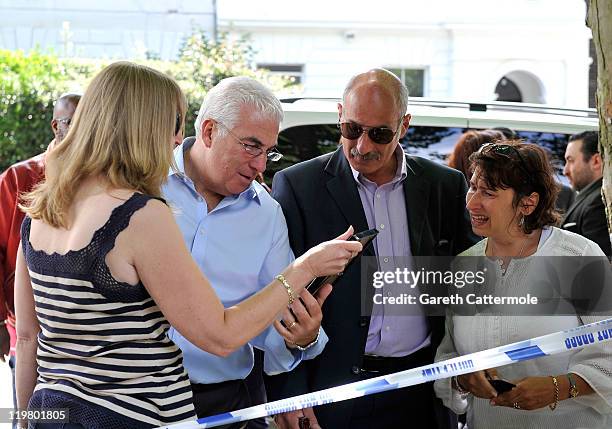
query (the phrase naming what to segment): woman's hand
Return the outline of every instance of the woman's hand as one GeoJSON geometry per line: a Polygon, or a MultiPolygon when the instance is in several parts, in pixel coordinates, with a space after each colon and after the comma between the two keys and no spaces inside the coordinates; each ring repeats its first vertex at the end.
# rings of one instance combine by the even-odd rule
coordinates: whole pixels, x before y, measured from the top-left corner
{"type": "Polygon", "coordinates": [[[494,368],[482,371],[478,371],[458,376],[457,381],[462,389],[466,390],[473,394],[474,396],[485,399],[491,399],[497,397],[497,392],[488,381],[490,379],[498,379],[497,372],[494,368]]]}
{"type": "Polygon", "coordinates": [[[491,401],[492,405],[504,406],[518,409],[531,410],[539,409],[551,404],[555,403],[555,385],[550,377],[529,377],[513,382],[516,386],[511,390],[499,395],[491,401]]]}
{"type": "Polygon", "coordinates": [[[353,233],[353,228],[351,225],[346,232],[342,234],[334,240],[324,242],[308,250],[306,253],[296,260],[296,264],[308,272],[313,278],[342,273],[348,262],[362,250],[362,245],[357,241],[346,241],[353,233]]]}

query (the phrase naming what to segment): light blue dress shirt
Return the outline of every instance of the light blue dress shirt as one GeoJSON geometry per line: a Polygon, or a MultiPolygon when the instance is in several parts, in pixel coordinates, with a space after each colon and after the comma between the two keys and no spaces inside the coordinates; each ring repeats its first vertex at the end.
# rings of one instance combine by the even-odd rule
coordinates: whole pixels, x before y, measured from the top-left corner
{"type": "MultiPolygon", "coordinates": [[[[369,228],[377,228],[379,233],[374,241],[374,249],[378,259],[379,268],[384,271],[393,272],[397,268],[406,268],[412,271],[414,262],[411,253],[407,212],[403,184],[407,177],[407,166],[403,149],[398,145],[395,151],[397,166],[395,175],[391,181],[379,186],[366,178],[351,167],[365,213],[369,228]],[[397,267],[395,263],[403,263],[407,266],[397,267]],[[400,257],[396,262],[395,257],[400,257]]],[[[420,306],[414,306],[413,315],[394,315],[391,306],[374,304],[371,317],[365,351],[368,354],[389,357],[400,357],[409,355],[429,345],[431,340],[429,326],[423,310],[420,306]]],[[[420,204],[416,200],[407,204],[420,204]]],[[[387,286],[380,290],[387,294],[385,288],[393,286],[387,286]]]]}
{"type": "MultiPolygon", "coordinates": [[[[196,262],[226,307],[236,304],[257,292],[268,284],[295,259],[290,247],[285,219],[279,204],[255,181],[242,194],[225,197],[209,214],[206,202],[196,191],[194,184],[184,173],[184,151],[188,151],[192,144],[185,143],[175,148],[175,156],[178,172],[171,171],[163,190],[164,197],[172,209],[186,244],[196,262]]],[[[225,358],[211,355],[187,341],[176,329],[170,328],[169,337],[183,350],[184,364],[192,383],[207,384],[245,378],[253,368],[253,346],[265,351],[264,370],[271,375],[291,370],[297,366],[302,359],[310,359],[321,353],[328,339],[321,328],[318,344],[304,352],[289,350],[280,334],[271,326],[250,342],[225,358]]]]}

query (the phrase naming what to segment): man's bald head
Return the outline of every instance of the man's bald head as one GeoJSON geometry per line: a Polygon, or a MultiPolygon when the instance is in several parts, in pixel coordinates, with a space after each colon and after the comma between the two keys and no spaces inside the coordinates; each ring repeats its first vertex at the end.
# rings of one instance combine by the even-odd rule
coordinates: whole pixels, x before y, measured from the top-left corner
{"type": "Polygon", "coordinates": [[[343,104],[346,104],[348,98],[351,92],[355,89],[365,85],[371,85],[376,86],[382,91],[387,93],[395,102],[398,114],[398,118],[406,115],[408,100],[408,89],[396,75],[385,69],[379,68],[375,68],[363,73],[358,74],[352,77],[345,88],[343,95],[343,104]]]}
{"type": "Polygon", "coordinates": [[[397,149],[400,139],[406,135],[411,117],[406,111],[407,107],[408,90],[396,76],[384,69],[374,69],[354,76],[347,85],[343,97],[343,102],[338,104],[339,119],[343,152],[351,167],[369,180],[379,185],[387,183],[395,176],[397,164],[397,149]],[[357,130],[357,134],[346,131],[347,127],[357,130]],[[386,135],[384,139],[379,138],[381,134],[386,135]]]}
{"type": "Polygon", "coordinates": [[[53,118],[51,122],[51,127],[55,136],[56,143],[61,142],[66,135],[69,129],[71,121],[81,97],[81,95],[73,93],[67,93],[59,97],[54,106],[53,113],[53,118]]]}

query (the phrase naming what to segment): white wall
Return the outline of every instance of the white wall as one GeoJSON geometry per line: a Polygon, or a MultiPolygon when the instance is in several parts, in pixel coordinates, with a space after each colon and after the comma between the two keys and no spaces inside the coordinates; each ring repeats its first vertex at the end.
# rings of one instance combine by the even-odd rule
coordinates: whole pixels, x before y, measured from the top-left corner
{"type": "Polygon", "coordinates": [[[175,58],[182,39],[190,32],[192,24],[196,23],[206,29],[212,30],[213,14],[212,0],[97,0],[93,1],[81,0],[0,0],[0,48],[28,50],[38,45],[42,48],[53,48],[59,55],[70,56],[120,58],[144,57],[146,51],[150,51],[166,59],[175,58]],[[68,31],[64,30],[64,22],[70,22],[68,31]]]}
{"type": "MultiPolygon", "coordinates": [[[[432,98],[488,101],[494,99],[495,85],[505,74],[518,71],[515,75],[526,77],[537,83],[521,87],[528,100],[583,108],[588,105],[588,44],[591,31],[584,25],[585,5],[583,0],[428,0],[380,1],[311,0],[302,3],[279,0],[269,0],[263,3],[250,0],[228,0],[218,2],[219,27],[239,33],[250,33],[257,51],[256,62],[305,64],[303,81],[305,94],[312,96],[338,96],[351,75],[371,67],[383,66],[425,69],[425,95],[432,98]],[[538,86],[538,94],[528,94],[538,86]]],[[[518,78],[519,86],[529,79],[518,78]]]]}
{"type": "MultiPolygon", "coordinates": [[[[258,63],[304,64],[303,88],[305,94],[315,96],[338,96],[351,75],[372,67],[424,68],[425,72],[425,96],[442,99],[493,100],[496,83],[506,74],[510,73],[530,79],[539,90],[529,98],[551,104],[586,107],[588,102],[588,46],[590,31],[584,24],[585,0],[377,0],[217,0],[218,27],[237,34],[251,33],[258,63]]],[[[167,59],[175,58],[182,39],[195,23],[213,32],[214,0],[0,0],[0,48],[29,49],[35,46],[52,47],[61,55],[118,58],[143,57],[147,50],[167,59]],[[62,24],[70,21],[69,37],[62,37],[62,24]]]]}
{"type": "Polygon", "coordinates": [[[497,83],[503,76],[514,71],[523,71],[534,76],[542,84],[543,102],[556,105],[588,106],[588,68],[590,61],[588,54],[588,41],[589,34],[587,28],[569,28],[542,24],[538,26],[497,26],[473,28],[455,27],[453,31],[455,36],[452,81],[461,82],[450,95],[459,98],[491,99],[497,83]]]}

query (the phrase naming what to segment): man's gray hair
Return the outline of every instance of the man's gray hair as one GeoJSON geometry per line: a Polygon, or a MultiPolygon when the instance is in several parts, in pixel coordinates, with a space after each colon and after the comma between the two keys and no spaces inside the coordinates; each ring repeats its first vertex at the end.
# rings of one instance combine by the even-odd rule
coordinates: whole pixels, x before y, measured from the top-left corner
{"type": "Polygon", "coordinates": [[[405,84],[393,73],[383,68],[375,68],[367,72],[354,75],[349,81],[344,90],[342,101],[344,106],[346,103],[346,99],[353,87],[357,82],[371,78],[375,79],[383,85],[394,91],[396,99],[396,103],[402,118],[407,112],[409,92],[405,84]]]}
{"type": "MultiPolygon", "coordinates": [[[[254,79],[240,76],[223,79],[207,93],[199,111],[195,124],[196,137],[200,135],[202,124],[207,119],[212,119],[220,122],[230,129],[234,128],[237,124],[240,109],[245,106],[254,107],[259,114],[266,118],[272,119],[280,123],[283,118],[283,110],[280,102],[268,88],[254,79]]],[[[220,127],[219,132],[223,136],[226,132],[225,127],[220,127]]]]}

